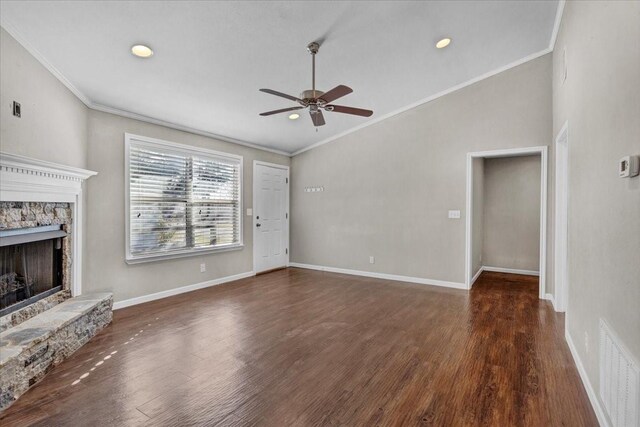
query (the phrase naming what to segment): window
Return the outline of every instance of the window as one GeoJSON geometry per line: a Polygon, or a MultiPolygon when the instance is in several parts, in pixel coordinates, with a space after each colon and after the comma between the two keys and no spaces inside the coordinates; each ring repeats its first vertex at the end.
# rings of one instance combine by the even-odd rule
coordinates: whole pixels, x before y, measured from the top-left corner
{"type": "Polygon", "coordinates": [[[125,143],[127,198],[127,243],[126,254],[128,262],[139,262],[171,257],[187,256],[208,252],[242,247],[241,201],[242,167],[242,157],[179,144],[126,134],[125,143]]]}

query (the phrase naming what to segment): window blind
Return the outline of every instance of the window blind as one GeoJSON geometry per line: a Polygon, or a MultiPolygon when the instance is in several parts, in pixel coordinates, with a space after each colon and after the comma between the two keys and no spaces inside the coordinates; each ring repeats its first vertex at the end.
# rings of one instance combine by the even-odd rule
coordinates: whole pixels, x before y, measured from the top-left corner
{"type": "Polygon", "coordinates": [[[128,157],[129,185],[129,239],[128,258],[133,259],[168,254],[195,252],[205,249],[213,249],[241,244],[241,187],[241,159],[196,152],[192,149],[182,152],[178,149],[132,139],[129,143],[128,157]]]}

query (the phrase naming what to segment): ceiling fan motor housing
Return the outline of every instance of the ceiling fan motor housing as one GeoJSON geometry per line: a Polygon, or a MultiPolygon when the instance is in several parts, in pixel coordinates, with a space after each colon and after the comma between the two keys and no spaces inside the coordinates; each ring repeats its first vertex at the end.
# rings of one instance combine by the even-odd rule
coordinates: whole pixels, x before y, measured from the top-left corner
{"type": "Polygon", "coordinates": [[[315,90],[315,97],[314,95],[314,91],[312,90],[306,90],[302,92],[301,91],[300,98],[305,104],[318,104],[320,105],[324,103],[324,101],[317,98],[320,98],[325,92],[319,90],[315,90]]]}

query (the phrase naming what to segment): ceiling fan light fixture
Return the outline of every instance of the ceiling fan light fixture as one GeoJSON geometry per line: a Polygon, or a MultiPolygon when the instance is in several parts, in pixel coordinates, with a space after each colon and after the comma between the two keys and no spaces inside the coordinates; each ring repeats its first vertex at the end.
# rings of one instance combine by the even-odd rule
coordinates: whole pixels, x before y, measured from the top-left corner
{"type": "Polygon", "coordinates": [[[293,113],[288,116],[288,118],[291,120],[296,120],[301,116],[297,113],[293,113]]]}
{"type": "Polygon", "coordinates": [[[436,43],[436,48],[441,49],[446,47],[451,43],[451,39],[449,38],[443,38],[436,43]]]}
{"type": "Polygon", "coordinates": [[[142,58],[148,58],[152,56],[153,56],[153,50],[149,47],[145,45],[140,44],[136,44],[131,47],[131,53],[135,56],[142,58]]]}

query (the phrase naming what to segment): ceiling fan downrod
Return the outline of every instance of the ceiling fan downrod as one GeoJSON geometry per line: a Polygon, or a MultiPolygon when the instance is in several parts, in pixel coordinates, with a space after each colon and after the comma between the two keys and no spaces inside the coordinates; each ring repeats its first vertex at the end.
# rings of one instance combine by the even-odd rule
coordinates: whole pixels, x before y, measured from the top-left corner
{"type": "Polygon", "coordinates": [[[307,47],[307,49],[310,53],[312,56],[312,88],[313,98],[316,98],[315,81],[315,57],[319,50],[320,45],[316,42],[311,42],[307,47]]]}

